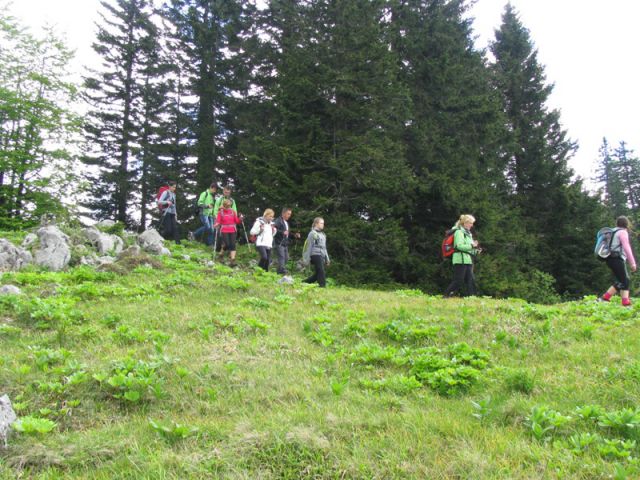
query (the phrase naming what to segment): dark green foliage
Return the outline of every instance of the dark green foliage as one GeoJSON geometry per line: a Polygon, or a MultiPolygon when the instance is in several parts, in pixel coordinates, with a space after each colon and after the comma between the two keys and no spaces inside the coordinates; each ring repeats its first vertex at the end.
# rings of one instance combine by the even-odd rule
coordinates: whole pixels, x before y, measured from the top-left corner
{"type": "Polygon", "coordinates": [[[308,224],[318,215],[327,217],[327,231],[337,263],[334,275],[350,282],[366,281],[388,283],[407,257],[406,234],[400,226],[401,213],[407,209],[407,192],[414,181],[405,161],[402,133],[408,117],[409,101],[406,90],[400,81],[397,63],[385,40],[384,2],[320,2],[309,4],[293,2],[272,2],[265,16],[271,34],[255,52],[255,63],[270,65],[273,70],[257,70],[255,95],[247,100],[241,119],[243,126],[239,147],[242,153],[237,182],[250,198],[251,207],[292,205],[298,212],[298,218],[308,224]]]}
{"type": "Polygon", "coordinates": [[[521,22],[512,6],[507,4],[502,20],[502,25],[496,32],[496,38],[490,47],[496,61],[492,67],[495,86],[501,94],[507,129],[510,133],[503,146],[507,172],[512,192],[511,199],[518,215],[517,225],[521,226],[520,243],[514,250],[522,269],[525,265],[552,275],[556,281],[556,290],[561,293],[584,294],[593,283],[593,266],[588,260],[594,234],[602,220],[603,211],[597,200],[583,190],[581,182],[571,179],[572,172],[566,164],[577,147],[561,128],[558,110],[549,111],[546,104],[553,87],[546,83],[543,67],[539,63],[528,31],[521,22]]]}
{"type": "Polygon", "coordinates": [[[599,165],[595,179],[602,187],[602,195],[605,205],[613,218],[623,215],[630,216],[635,224],[640,220],[640,198],[637,193],[640,186],[640,161],[627,146],[626,142],[621,141],[618,147],[612,151],[605,137],[600,151],[599,165]]]}
{"type": "MultiPolygon", "coordinates": [[[[85,164],[91,191],[86,203],[98,217],[114,218],[127,226],[145,227],[155,211],[152,197],[165,180],[176,179],[180,221],[194,218],[186,205],[212,182],[233,184],[239,208],[251,221],[269,206],[278,212],[284,205],[294,208],[293,227],[305,236],[313,217],[324,216],[332,262],[328,275],[340,283],[385,285],[410,284],[429,292],[442,291],[451,278],[450,264],[440,261],[439,245],[444,233],[464,212],[476,216],[475,234],[484,250],[475,262],[475,273],[481,294],[520,297],[539,302],[553,302],[564,296],[580,296],[602,287],[607,271],[590,256],[595,231],[612,222],[597,197],[586,194],[580,180],[574,180],[567,163],[576,148],[561,126],[559,113],[546,104],[553,87],[547,81],[529,33],[509,4],[491,47],[492,60],[475,48],[468,0],[271,1],[266,4],[240,1],[172,0],[156,10],[151,0],[119,0],[103,3],[104,16],[94,48],[104,59],[104,66],[85,80],[85,94],[91,105],[86,124],[85,164]]],[[[638,161],[623,142],[612,153],[605,141],[600,176],[609,212],[638,215],[638,161]]],[[[438,334],[425,325],[392,323],[386,333],[417,342],[438,334]]],[[[14,226],[16,215],[3,213],[0,197],[0,222],[14,226]]],[[[33,205],[44,204],[48,193],[42,189],[32,193],[41,196],[33,205]]],[[[299,257],[301,242],[290,251],[299,257]]]]}
{"type": "Polygon", "coordinates": [[[90,195],[85,204],[99,218],[111,218],[128,225],[146,225],[148,205],[157,187],[159,146],[167,133],[163,129],[161,117],[166,104],[167,88],[165,77],[170,70],[161,51],[160,34],[151,4],[148,0],[118,0],[115,4],[101,2],[105,13],[93,48],[103,59],[103,68],[85,79],[85,94],[91,106],[85,126],[86,150],[83,162],[90,167],[86,176],[90,184],[90,195]],[[139,221],[134,219],[131,203],[140,207],[141,216],[139,221]]]}
{"type": "Polygon", "coordinates": [[[535,379],[530,373],[525,370],[516,370],[508,373],[505,379],[505,383],[507,387],[510,391],[523,393],[525,394],[529,394],[533,392],[535,385],[535,379]]]}

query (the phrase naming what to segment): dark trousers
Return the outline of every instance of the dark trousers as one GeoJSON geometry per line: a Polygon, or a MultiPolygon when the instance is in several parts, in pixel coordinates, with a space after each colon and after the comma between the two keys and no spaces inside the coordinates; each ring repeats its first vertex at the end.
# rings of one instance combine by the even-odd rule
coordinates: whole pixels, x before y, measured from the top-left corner
{"type": "Polygon", "coordinates": [[[464,284],[467,295],[476,295],[475,281],[472,264],[458,264],[453,266],[454,268],[454,273],[453,280],[446,290],[444,296],[450,296],[459,291],[464,284]]]}
{"type": "Polygon", "coordinates": [[[178,226],[175,214],[165,213],[162,219],[162,236],[167,240],[174,240],[178,244],[180,243],[178,226]]]}
{"type": "Polygon", "coordinates": [[[606,260],[607,265],[612,272],[615,278],[614,288],[618,291],[623,290],[630,290],[630,279],[626,267],[625,261],[620,257],[608,257],[606,260]]]}
{"type": "Polygon", "coordinates": [[[263,246],[257,246],[256,248],[260,255],[260,260],[258,264],[260,267],[266,271],[270,270],[269,269],[271,253],[271,248],[263,246]]]}
{"type": "Polygon", "coordinates": [[[214,242],[216,247],[216,252],[220,252],[222,250],[223,246],[223,239],[221,231],[221,228],[217,228],[214,232],[214,236],[216,236],[216,238],[214,242]]]}
{"type": "Polygon", "coordinates": [[[280,246],[276,246],[276,251],[278,263],[277,274],[286,274],[287,272],[286,265],[288,261],[289,257],[288,250],[288,246],[278,245],[280,246]]]}
{"type": "Polygon", "coordinates": [[[310,258],[310,263],[314,266],[315,270],[314,274],[303,281],[305,283],[313,283],[317,281],[320,287],[326,287],[326,279],[324,259],[322,255],[312,255],[310,258]]]}

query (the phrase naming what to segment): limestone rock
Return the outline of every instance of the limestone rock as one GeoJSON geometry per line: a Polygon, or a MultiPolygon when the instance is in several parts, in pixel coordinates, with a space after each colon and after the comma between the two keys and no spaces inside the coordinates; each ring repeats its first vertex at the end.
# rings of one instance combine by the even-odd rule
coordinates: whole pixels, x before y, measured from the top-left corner
{"type": "Polygon", "coordinates": [[[3,285],[0,289],[0,296],[7,295],[19,295],[21,294],[21,290],[17,287],[13,285],[3,285]]]}
{"type": "Polygon", "coordinates": [[[153,254],[161,255],[167,253],[163,253],[163,250],[168,250],[164,248],[164,240],[160,234],[154,229],[149,229],[139,235],[137,239],[137,243],[146,251],[153,254]]]}
{"type": "Polygon", "coordinates": [[[34,233],[30,233],[28,234],[27,234],[22,243],[22,248],[26,249],[33,245],[36,241],[39,238],[34,233]]]}
{"type": "Polygon", "coordinates": [[[104,255],[112,252],[117,255],[122,251],[124,244],[123,240],[116,235],[104,233],[93,227],[89,227],[82,230],[85,236],[97,250],[99,254],[104,255]]]}
{"type": "Polygon", "coordinates": [[[33,259],[32,254],[22,248],[17,247],[7,240],[5,239],[0,239],[0,271],[9,271],[18,270],[30,263],[32,263],[33,259]]]}
{"type": "Polygon", "coordinates": [[[128,257],[136,257],[141,255],[142,253],[142,248],[138,245],[133,245],[124,250],[118,255],[118,259],[120,259],[128,257]]]}
{"type": "Polygon", "coordinates": [[[35,263],[40,266],[47,268],[53,271],[59,271],[67,267],[71,258],[71,251],[69,245],[69,239],[67,235],[62,232],[59,228],[53,225],[42,227],[37,231],[37,233],[40,244],[34,255],[35,263]]]}
{"type": "Polygon", "coordinates": [[[0,398],[0,440],[3,444],[6,449],[8,445],[8,438],[11,426],[17,419],[16,415],[12,407],[11,401],[7,395],[2,395],[0,398]]]}

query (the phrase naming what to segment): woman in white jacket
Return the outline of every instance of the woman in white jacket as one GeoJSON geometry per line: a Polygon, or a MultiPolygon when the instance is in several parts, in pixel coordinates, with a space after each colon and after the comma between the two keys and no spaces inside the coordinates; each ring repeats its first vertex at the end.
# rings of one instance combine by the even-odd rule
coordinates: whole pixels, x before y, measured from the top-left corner
{"type": "Polygon", "coordinates": [[[273,243],[274,233],[276,228],[273,222],[275,215],[274,211],[271,209],[266,209],[262,215],[264,216],[257,218],[249,233],[256,236],[256,248],[260,255],[260,260],[258,265],[266,271],[269,270],[271,251],[273,243]]]}

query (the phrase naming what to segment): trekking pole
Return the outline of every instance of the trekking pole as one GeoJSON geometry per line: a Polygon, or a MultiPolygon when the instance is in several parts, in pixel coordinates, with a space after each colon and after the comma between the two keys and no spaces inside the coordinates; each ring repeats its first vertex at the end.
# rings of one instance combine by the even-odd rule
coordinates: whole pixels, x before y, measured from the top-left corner
{"type": "Polygon", "coordinates": [[[212,260],[214,265],[215,265],[215,261],[217,244],[218,234],[217,229],[214,228],[213,231],[214,237],[214,241],[212,255],[212,260]]]}
{"type": "Polygon", "coordinates": [[[245,238],[249,251],[251,251],[251,245],[248,239],[248,237],[243,217],[241,221],[243,227],[245,238]]]}

